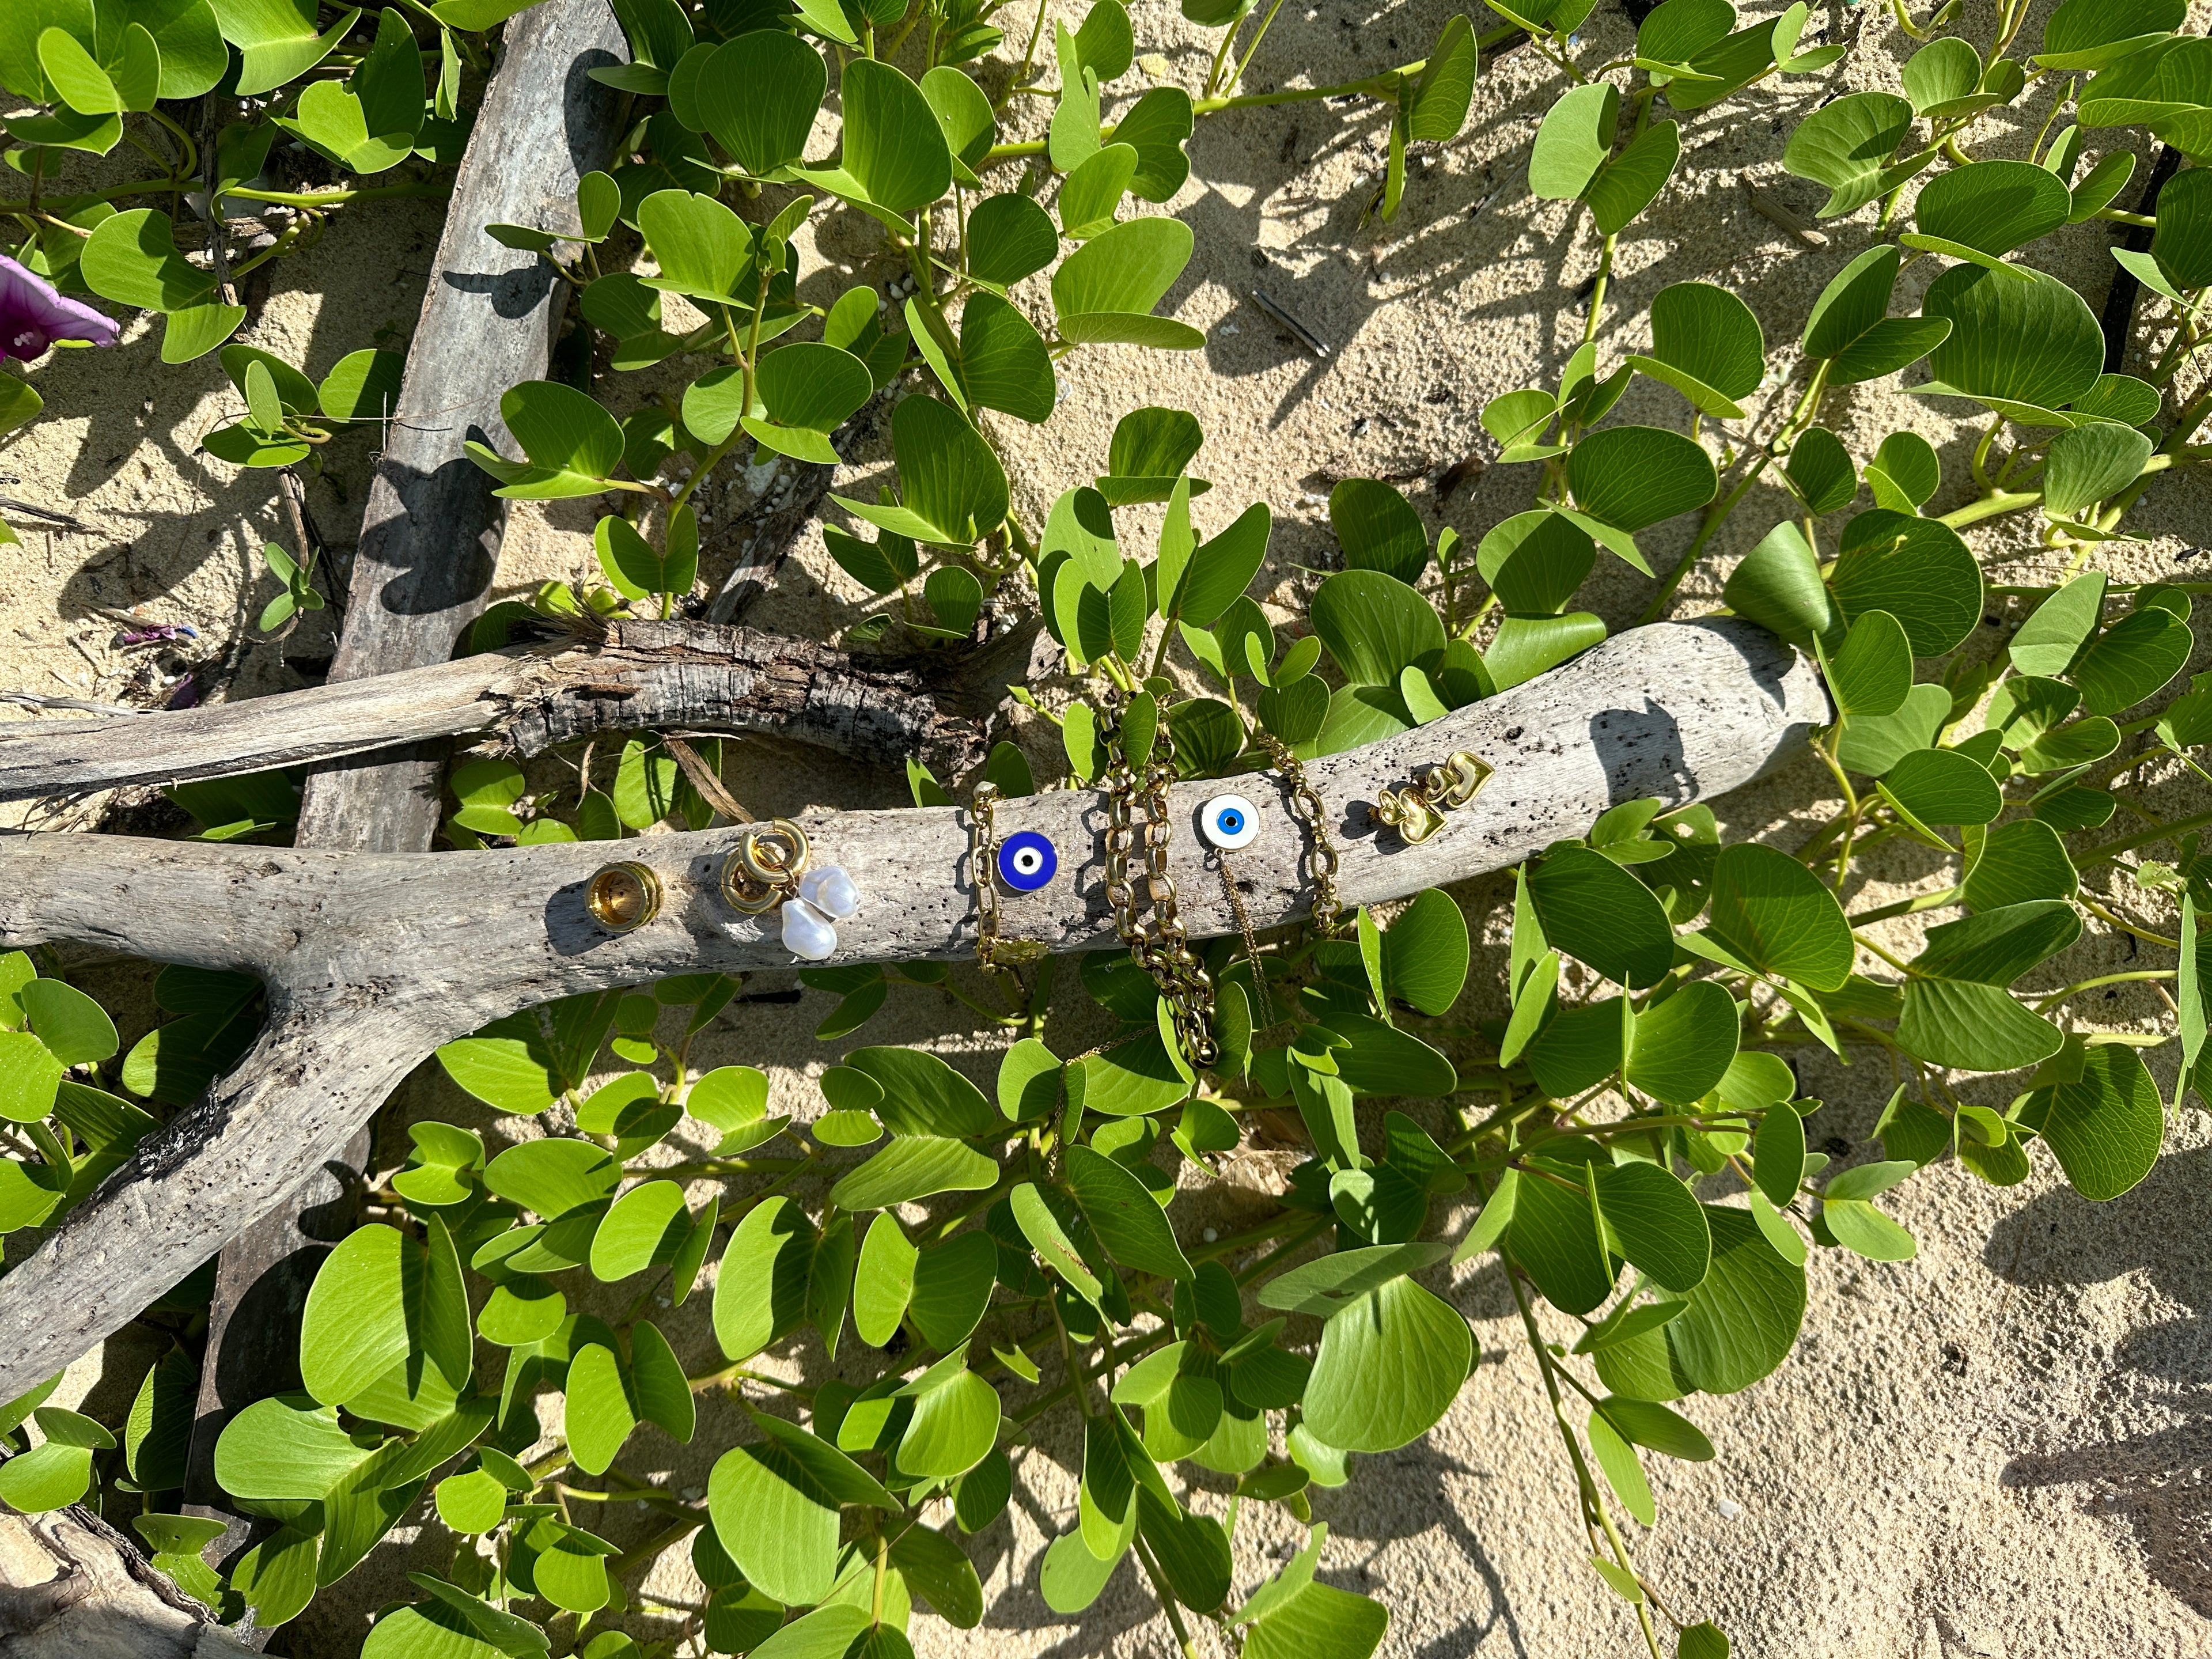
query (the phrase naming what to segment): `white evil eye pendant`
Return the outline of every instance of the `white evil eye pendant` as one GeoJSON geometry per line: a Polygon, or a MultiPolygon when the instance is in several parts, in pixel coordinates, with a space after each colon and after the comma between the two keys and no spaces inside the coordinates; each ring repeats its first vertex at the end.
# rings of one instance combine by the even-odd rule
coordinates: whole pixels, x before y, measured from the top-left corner
{"type": "Polygon", "coordinates": [[[1242,850],[1255,842],[1259,832],[1258,815],[1252,802],[1238,794],[1228,793],[1210,798],[1199,811],[1199,827],[1203,838],[1216,849],[1224,852],[1242,850]]]}
{"type": "Polygon", "coordinates": [[[1052,881],[1057,871],[1057,854],[1047,836],[1032,830],[1022,830],[1006,837],[997,850],[997,873],[1007,887],[1020,893],[1041,890],[1052,881]]]}

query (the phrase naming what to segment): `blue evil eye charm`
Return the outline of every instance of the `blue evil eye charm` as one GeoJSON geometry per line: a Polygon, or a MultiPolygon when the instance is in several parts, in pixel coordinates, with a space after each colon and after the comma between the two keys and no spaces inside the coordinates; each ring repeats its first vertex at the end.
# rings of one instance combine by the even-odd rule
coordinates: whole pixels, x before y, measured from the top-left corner
{"type": "Polygon", "coordinates": [[[1023,830],[1006,837],[997,851],[997,868],[1000,878],[1009,888],[1018,892],[1032,892],[1042,888],[1051,882],[1057,872],[1057,855],[1049,840],[1038,831],[1023,830]]]}
{"type": "Polygon", "coordinates": [[[1259,833],[1258,815],[1253,804],[1244,797],[1231,793],[1210,798],[1201,807],[1199,818],[1200,831],[1207,842],[1223,852],[1241,850],[1251,845],[1259,833]]]}

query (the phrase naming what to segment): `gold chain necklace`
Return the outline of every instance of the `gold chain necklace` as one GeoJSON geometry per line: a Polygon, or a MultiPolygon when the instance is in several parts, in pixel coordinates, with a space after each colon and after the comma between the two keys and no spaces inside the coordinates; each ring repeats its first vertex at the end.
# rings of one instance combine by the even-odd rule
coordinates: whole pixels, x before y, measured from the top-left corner
{"type": "Polygon", "coordinates": [[[1304,872],[1316,890],[1310,917],[1313,926],[1324,935],[1334,936],[1340,933],[1344,925],[1335,881],[1341,860],[1328,829],[1325,807],[1298,757],[1274,735],[1255,729],[1255,736],[1289,785],[1292,812],[1304,827],[1307,844],[1304,856],[1304,872]]]}
{"type": "Polygon", "coordinates": [[[1016,968],[1034,964],[1048,953],[1048,947],[1039,940],[1000,938],[998,885],[998,842],[994,811],[1002,793],[998,786],[987,781],[975,786],[970,817],[970,860],[978,912],[978,927],[975,954],[983,972],[1000,979],[1008,993],[1018,981],[1016,968]]]}
{"type": "MultiPolygon", "coordinates": [[[[1193,1064],[1202,1068],[1214,1064],[1218,1051],[1212,1031],[1215,992],[1211,977],[1189,946],[1167,861],[1172,831],[1168,793],[1176,778],[1170,750],[1158,759],[1148,758],[1139,780],[1124,749],[1122,726],[1123,696],[1111,685],[1101,695],[1098,738],[1109,760],[1104,780],[1109,798],[1109,826],[1106,836],[1106,892],[1119,936],[1166,999],[1178,1042],[1193,1064]],[[1139,916],[1130,863],[1139,847],[1138,811],[1143,808],[1142,857],[1150,917],[1139,916]]],[[[1155,726],[1155,753],[1166,732],[1155,726]]]]}

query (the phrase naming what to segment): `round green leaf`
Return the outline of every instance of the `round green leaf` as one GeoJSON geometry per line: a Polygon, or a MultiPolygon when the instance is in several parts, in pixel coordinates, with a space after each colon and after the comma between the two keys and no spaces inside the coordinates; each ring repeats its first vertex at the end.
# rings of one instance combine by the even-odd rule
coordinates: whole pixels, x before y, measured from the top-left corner
{"type": "Polygon", "coordinates": [[[2099,421],[2060,433],[2052,440],[2043,483],[2045,511],[2055,518],[2071,514],[2106,499],[2135,481],[2156,447],[2149,435],[2130,428],[2099,421]]]}
{"type": "Polygon", "coordinates": [[[1857,91],[1814,109],[1794,127],[1784,151],[1784,166],[1790,173],[1827,185],[1832,194],[1817,216],[1825,219],[1850,212],[1891,190],[1925,163],[1894,165],[1892,159],[1909,132],[1916,113],[1909,100],[1888,93],[1857,91]]]}
{"type": "MultiPolygon", "coordinates": [[[[1995,258],[2049,234],[2068,222],[2072,198],[2068,187],[2046,168],[2027,161],[1981,161],[1939,175],[1923,190],[1915,206],[1915,222],[1923,236],[1957,248],[1976,251],[1995,258]]],[[[1960,46],[1971,58],[1973,48],[1954,40],[1948,44],[1960,46]]],[[[1928,54],[1924,49],[1913,61],[1917,63],[1928,54]]],[[[1978,58],[1972,67],[1978,79],[1978,58]]]]}
{"type": "Polygon", "coordinates": [[[843,113],[842,166],[875,204],[898,213],[908,213],[931,204],[947,192],[952,182],[951,155],[933,110],[915,83],[890,64],[863,58],[847,64],[841,83],[843,113]]]}
{"type": "Polygon", "coordinates": [[[1896,1039],[1907,1054],[1928,1064],[1976,1072],[2002,1072],[2037,1064],[2057,1052],[2064,1041],[2057,1028],[2027,1011],[2002,987],[1929,978],[1908,979],[1896,1039]]]}
{"type": "Polygon", "coordinates": [[[610,1467],[635,1425],[635,1417],[617,1358],[611,1349],[596,1342],[578,1349],[570,1360],[565,1386],[565,1432],[576,1465],[586,1474],[600,1474],[610,1467]]]}
{"type": "Polygon", "coordinates": [[[1405,496],[1391,486],[1367,478],[1344,478],[1332,489],[1328,503],[1330,524],[1341,548],[1346,569],[1377,570],[1413,586],[1429,562],[1429,534],[1419,514],[1405,496]]]}
{"type": "Polygon", "coordinates": [[[1090,1147],[1078,1145],[1066,1149],[1066,1173],[1073,1197],[1110,1257],[1126,1267],[1177,1279],[1191,1279],[1195,1273],[1176,1242],[1172,1230],[1148,1188],[1121,1164],[1090,1147]]]}
{"type": "Polygon", "coordinates": [[[1736,1393],[1770,1375],[1793,1350],[1807,1303],[1805,1273],[1778,1255],[1747,1212],[1722,1206],[1704,1206],[1712,1242],[1711,1267],[1688,1298],[1687,1312],[1665,1327],[1662,1334],[1678,1369],[1692,1388],[1712,1394],[1736,1393]]]}
{"type": "Polygon", "coordinates": [[[1638,1015],[1626,1073],[1628,1083],[1669,1105],[1690,1105],[1718,1085],[1735,1056],[1741,1022],[1734,1000],[1723,988],[1708,980],[1686,983],[1670,998],[1638,1015]]]}
{"type": "Polygon", "coordinates": [[[1665,909],[1651,889],[1610,860],[1587,848],[1563,844],[1552,849],[1528,872],[1528,891],[1547,939],[1559,949],[1589,965],[1609,980],[1638,988],[1656,984],[1667,972],[1673,960],[1673,933],[1665,909]]]}
{"type": "Polygon", "coordinates": [[[743,169],[758,179],[800,161],[826,88],[827,70],[819,52],[794,35],[779,29],[758,28],[740,33],[715,49],[699,76],[695,95],[696,116],[743,169]]]}
{"type": "Polygon", "coordinates": [[[1870,611],[1887,611],[1901,623],[1917,656],[1939,655],[1955,647],[1971,634],[1982,616],[1984,591],[1980,567],[1957,532],[1937,520],[1876,508],[1858,514],[1846,526],[1829,585],[1846,623],[1870,611]]]}
{"type": "Polygon", "coordinates": [[[969,274],[977,281],[1001,290],[1048,266],[1058,254],[1058,234],[1048,214],[1031,198],[1013,191],[987,197],[969,211],[968,221],[969,274]]]}
{"type": "Polygon", "coordinates": [[[120,1043],[112,1021],[92,998],[61,980],[40,977],[23,985],[17,995],[32,1029],[54,1058],[66,1066],[96,1063],[114,1055],[120,1043]]]}
{"type": "Polygon", "coordinates": [[[1747,842],[1724,848],[1715,860],[1711,879],[1711,931],[1717,944],[1754,969],[1822,991],[1838,990],[1850,975],[1855,949],[1850,928],[1832,891],[1804,864],[1774,848],[1747,842]]]}
{"type": "Polygon", "coordinates": [[[1711,502],[1717,489],[1717,474],[1705,447],[1680,434],[1650,427],[1623,426],[1600,429],[1576,444],[1566,459],[1566,477],[1577,506],[1601,523],[1631,533],[1711,502]]]}
{"type": "Polygon", "coordinates": [[[1444,631],[1433,607],[1404,583],[1379,571],[1346,571],[1328,576],[1316,592],[1310,610],[1314,629],[1340,671],[1353,686],[1395,688],[1402,670],[1445,647],[1444,631]]]}
{"type": "Polygon", "coordinates": [[[441,1519],[453,1532],[476,1535],[495,1530],[504,1516],[507,1494],[505,1486],[488,1472],[480,1468],[440,1480],[434,1491],[434,1503],[441,1519]]]}
{"type": "Polygon", "coordinates": [[[1877,786],[1883,794],[1923,824],[1934,827],[1991,823],[2002,811],[2004,805],[2002,792],[1988,769],[1971,757],[1954,750],[1922,749],[1904,756],[1877,786]]]}
{"type": "Polygon", "coordinates": [[[1347,1451],[1389,1451],[1417,1439],[1441,1419],[1468,1376],[1475,1353],[1472,1334],[1460,1313],[1407,1277],[1398,1277],[1365,1292],[1326,1322],[1304,1401],[1304,1425],[1325,1443],[1347,1451]]]}
{"type": "Polygon", "coordinates": [[[646,1182],[622,1195],[600,1221],[591,1244],[590,1262],[592,1273],[603,1282],[611,1283],[672,1261],[691,1231],[691,1220],[680,1182],[662,1179],[646,1182]]]}
{"type": "Polygon", "coordinates": [[[1704,1280],[1709,1269],[1711,1242],[1704,1207],[1680,1180],[1655,1164],[1634,1162],[1620,1164],[1591,1164],[1596,1183],[1598,1209],[1622,1254],[1635,1267],[1668,1290],[1686,1293],[1704,1280]]]}
{"type": "Polygon", "coordinates": [[[979,1191],[991,1187],[998,1178],[999,1167],[992,1158],[961,1140],[927,1135],[901,1135],[834,1185],[830,1200],[840,1208],[856,1212],[885,1208],[950,1191],[979,1191]]]}
{"type": "Polygon", "coordinates": [[[1463,988],[1471,959],[1469,935],[1464,914],[1449,894],[1433,888],[1417,896],[1382,935],[1384,981],[1389,994],[1432,1017],[1448,1012],[1463,988]]]}
{"type": "Polygon", "coordinates": [[[93,293],[121,304],[163,312],[181,312],[203,304],[214,291],[213,276],[186,262],[175,248],[171,220],[156,210],[142,209],[118,212],[100,222],[83,245],[77,267],[93,293]]]}
{"type": "Polygon", "coordinates": [[[799,1325],[805,1319],[807,1280],[814,1251],[815,1232],[805,1212],[790,1199],[777,1195],[753,1206],[734,1231],[718,1269],[712,1312],[717,1339],[728,1358],[741,1363],[799,1325]]]}
{"type": "Polygon", "coordinates": [[[1843,646],[1826,663],[1826,679],[1840,714],[1886,716],[1902,707],[1912,687],[1913,662],[1910,638],[1896,617],[1886,611],[1874,610],[1862,613],[1852,625],[1843,646]]]}
{"type": "Polygon", "coordinates": [[[1194,245],[1194,233],[1182,220],[1164,217],[1143,217],[1120,223],[1087,242],[1067,258],[1052,277],[1051,287],[1054,312],[1062,319],[1091,313],[1150,313],[1189,262],[1194,245]]]}
{"type": "Polygon", "coordinates": [[[1970,398],[2033,424],[2063,424],[2039,416],[2039,411],[2059,410],[2094,386],[2103,369],[2104,342],[2096,318],[2081,297],[2061,281],[2041,272],[2024,270],[1997,271],[1963,264],[1944,272],[1930,287],[1923,302],[1923,317],[1948,319],[1952,333],[1929,356],[1937,387],[1970,398]]]}
{"type": "Polygon", "coordinates": [[[2161,1147],[2166,1116],[2157,1087],[2136,1050],[2121,1045],[2099,1044],[2085,1049],[2081,1077],[2051,1089],[2039,1130],[2076,1190],[2094,1201],[2110,1200],[2133,1188],[2151,1170],[2161,1147]]]}
{"type": "Polygon", "coordinates": [[[623,1166],[605,1151],[585,1139],[556,1137],[509,1147],[492,1159],[485,1172],[486,1183],[492,1192],[550,1222],[595,1205],[609,1197],[623,1179],[623,1166]]]}
{"type": "Polygon", "coordinates": [[[1673,386],[1705,413],[1719,418],[1741,419],[1743,412],[1736,401],[1757,388],[1765,374],[1765,344],[1757,319],[1740,299],[1723,289],[1699,282],[1670,284],[1654,296],[1650,310],[1654,346],[1650,356],[1630,358],[1639,369],[1673,386]]]}

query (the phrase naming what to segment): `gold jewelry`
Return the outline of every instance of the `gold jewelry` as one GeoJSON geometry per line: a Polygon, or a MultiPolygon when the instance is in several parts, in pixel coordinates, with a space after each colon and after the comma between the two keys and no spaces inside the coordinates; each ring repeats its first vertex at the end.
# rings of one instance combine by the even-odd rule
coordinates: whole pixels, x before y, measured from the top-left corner
{"type": "MultiPolygon", "coordinates": [[[[994,815],[1002,792],[988,780],[975,786],[970,817],[970,863],[979,915],[975,951],[978,964],[985,973],[1012,980],[1015,967],[1030,965],[1048,955],[1048,947],[1039,940],[1000,938],[997,882],[1000,861],[994,815]]],[[[1036,860],[1034,872],[1044,878],[1038,880],[1025,868],[1022,877],[1030,891],[1047,884],[1057,864],[1048,842],[1043,848],[1047,860],[1036,860]]]]}
{"type": "Polygon", "coordinates": [[[1315,886],[1316,895],[1310,915],[1313,925],[1325,935],[1336,935],[1344,925],[1335,882],[1341,861],[1328,828],[1326,809],[1298,757],[1273,733],[1257,730],[1255,737],[1290,787],[1291,811],[1304,827],[1307,841],[1304,872],[1315,886]]]}
{"type": "Polygon", "coordinates": [[[1211,1028],[1214,1008],[1214,989],[1211,977],[1189,946],[1167,863],[1171,830],[1168,791],[1177,778],[1170,747],[1162,758],[1148,760],[1141,781],[1135,775],[1122,745],[1122,693],[1110,684],[1100,698],[1098,736],[1108,759],[1105,776],[1109,815],[1106,842],[1106,891],[1119,936],[1166,999],[1178,1042],[1193,1064],[1202,1068],[1214,1064],[1218,1054],[1211,1028]],[[1137,850],[1136,812],[1140,803],[1145,811],[1143,861],[1151,916],[1140,919],[1130,870],[1131,855],[1137,850]]]}
{"type": "Polygon", "coordinates": [[[793,820],[779,817],[766,825],[748,826],[724,866],[721,880],[722,893],[734,908],[749,915],[763,914],[787,900],[799,896],[799,883],[806,872],[811,848],[804,830],[793,820]]]}
{"type": "Polygon", "coordinates": [[[631,860],[608,864],[595,873],[586,888],[585,906],[596,921],[613,933],[628,933],[646,925],[659,913],[664,892],[658,875],[648,866],[631,860]]]}
{"type": "Polygon", "coordinates": [[[1472,801],[1495,769],[1465,750],[1452,752],[1442,767],[1431,768],[1413,785],[1401,791],[1382,790],[1369,815],[1374,821],[1396,829],[1402,838],[1411,844],[1426,841],[1445,824],[1444,812],[1463,807],[1472,801]]]}

